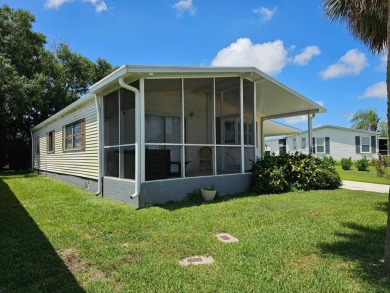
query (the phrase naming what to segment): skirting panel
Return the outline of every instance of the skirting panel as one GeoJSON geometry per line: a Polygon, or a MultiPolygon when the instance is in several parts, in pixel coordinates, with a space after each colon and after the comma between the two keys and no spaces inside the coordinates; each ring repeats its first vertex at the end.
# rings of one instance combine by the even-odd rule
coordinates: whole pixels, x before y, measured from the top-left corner
{"type": "Polygon", "coordinates": [[[231,194],[245,191],[249,186],[251,178],[251,174],[236,174],[232,175],[223,175],[203,177],[195,177],[179,179],[149,181],[141,184],[141,192],[139,202],[140,207],[151,204],[168,202],[169,201],[180,201],[185,199],[188,194],[194,191],[199,191],[201,187],[214,185],[217,189],[219,194],[222,195],[231,194]]]}
{"type": "Polygon", "coordinates": [[[42,170],[37,170],[37,172],[46,176],[70,183],[79,187],[87,191],[89,191],[95,193],[98,191],[98,184],[97,180],[70,175],[64,174],[55,173],[42,170]]]}
{"type": "Polygon", "coordinates": [[[139,207],[139,202],[138,197],[131,200],[130,195],[134,194],[135,190],[135,181],[124,180],[108,177],[103,177],[103,197],[109,198],[118,201],[124,202],[137,208],[139,207]]]}

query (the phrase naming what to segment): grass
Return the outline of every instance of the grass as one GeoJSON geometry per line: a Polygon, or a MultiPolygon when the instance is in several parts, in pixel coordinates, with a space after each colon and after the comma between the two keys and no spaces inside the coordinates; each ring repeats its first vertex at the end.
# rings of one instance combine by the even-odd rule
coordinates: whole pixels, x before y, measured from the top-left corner
{"type": "Polygon", "coordinates": [[[367,171],[358,171],[354,165],[351,170],[343,170],[341,166],[342,165],[336,165],[336,169],[340,176],[342,180],[358,181],[363,182],[381,184],[390,184],[390,179],[382,177],[379,177],[376,172],[375,167],[371,166],[370,165],[367,171]]]}
{"type": "Polygon", "coordinates": [[[386,194],[344,190],[303,192],[266,196],[244,196],[237,198],[223,198],[216,202],[208,204],[187,202],[136,210],[127,205],[96,197],[77,188],[45,177],[26,174],[1,173],[0,181],[0,292],[208,292],[389,292],[390,280],[383,272],[383,256],[385,232],[387,199],[386,194]],[[214,265],[181,267],[177,264],[182,258],[195,255],[214,256],[214,265]],[[220,243],[214,235],[218,232],[227,232],[238,238],[241,242],[229,244],[220,243]]]}

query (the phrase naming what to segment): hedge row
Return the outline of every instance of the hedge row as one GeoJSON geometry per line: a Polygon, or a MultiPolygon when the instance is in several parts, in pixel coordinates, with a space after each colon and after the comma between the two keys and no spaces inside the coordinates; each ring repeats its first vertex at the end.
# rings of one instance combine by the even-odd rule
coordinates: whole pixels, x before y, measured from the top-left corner
{"type": "Polygon", "coordinates": [[[252,178],[251,187],[252,191],[260,194],[273,193],[278,193],[287,192],[293,190],[306,190],[329,189],[335,189],[341,187],[341,180],[335,168],[335,161],[330,157],[326,157],[322,159],[310,155],[299,153],[287,154],[277,156],[273,154],[267,154],[263,157],[252,163],[252,178]]]}

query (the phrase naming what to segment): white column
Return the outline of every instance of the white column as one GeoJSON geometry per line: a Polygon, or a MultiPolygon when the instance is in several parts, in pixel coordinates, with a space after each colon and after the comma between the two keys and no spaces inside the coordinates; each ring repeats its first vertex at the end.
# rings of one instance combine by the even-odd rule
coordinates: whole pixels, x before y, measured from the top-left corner
{"type": "Polygon", "coordinates": [[[264,119],[262,118],[260,118],[259,133],[259,144],[260,158],[263,158],[264,156],[265,147],[264,140],[264,119]]]}
{"type": "Polygon", "coordinates": [[[139,167],[141,170],[140,178],[140,182],[145,182],[145,96],[144,83],[144,79],[140,79],[140,104],[139,102],[140,110],[139,108],[140,116],[140,134],[139,136],[140,140],[139,145],[140,159],[140,163],[139,167]]]}
{"type": "Polygon", "coordinates": [[[182,135],[181,139],[182,139],[181,143],[182,147],[182,153],[181,158],[182,156],[181,165],[181,172],[180,176],[183,177],[185,177],[185,170],[186,166],[185,161],[185,145],[184,147],[185,139],[185,122],[184,103],[185,103],[184,98],[184,80],[182,77],[181,82],[182,91],[181,94],[181,117],[182,117],[181,121],[182,135]]]}
{"type": "Polygon", "coordinates": [[[245,164],[244,159],[245,161],[244,148],[244,120],[243,97],[243,78],[240,78],[240,132],[241,158],[241,173],[244,173],[245,171],[245,164]]]}
{"type": "Polygon", "coordinates": [[[308,142],[309,154],[312,154],[313,153],[312,144],[312,117],[311,113],[308,113],[308,142]]]}

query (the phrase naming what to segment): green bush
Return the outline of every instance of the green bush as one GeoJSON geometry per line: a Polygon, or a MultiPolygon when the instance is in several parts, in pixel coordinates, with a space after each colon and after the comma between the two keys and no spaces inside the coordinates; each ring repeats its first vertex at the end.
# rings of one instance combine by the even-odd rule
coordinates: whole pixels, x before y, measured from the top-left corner
{"type": "Polygon", "coordinates": [[[390,167],[390,156],[381,155],[376,161],[375,159],[375,168],[378,176],[386,178],[390,178],[390,170],[387,168],[390,167]]]}
{"type": "Polygon", "coordinates": [[[356,166],[359,172],[360,171],[366,171],[369,166],[370,162],[370,160],[368,160],[365,156],[361,159],[356,161],[356,166]]]}
{"type": "Polygon", "coordinates": [[[324,163],[325,165],[335,167],[336,165],[336,160],[334,160],[332,156],[326,157],[328,156],[326,156],[322,158],[323,165],[324,163]]]}
{"type": "Polygon", "coordinates": [[[341,166],[343,170],[350,170],[353,164],[352,162],[352,158],[351,157],[349,158],[342,158],[341,161],[341,166]]]}
{"type": "Polygon", "coordinates": [[[290,191],[294,189],[302,190],[321,189],[331,189],[338,188],[341,184],[341,180],[334,167],[335,163],[334,158],[320,159],[313,156],[299,153],[293,154],[285,154],[278,156],[271,154],[267,154],[262,158],[252,164],[252,177],[251,188],[253,192],[260,193],[280,193],[290,191]]]}

